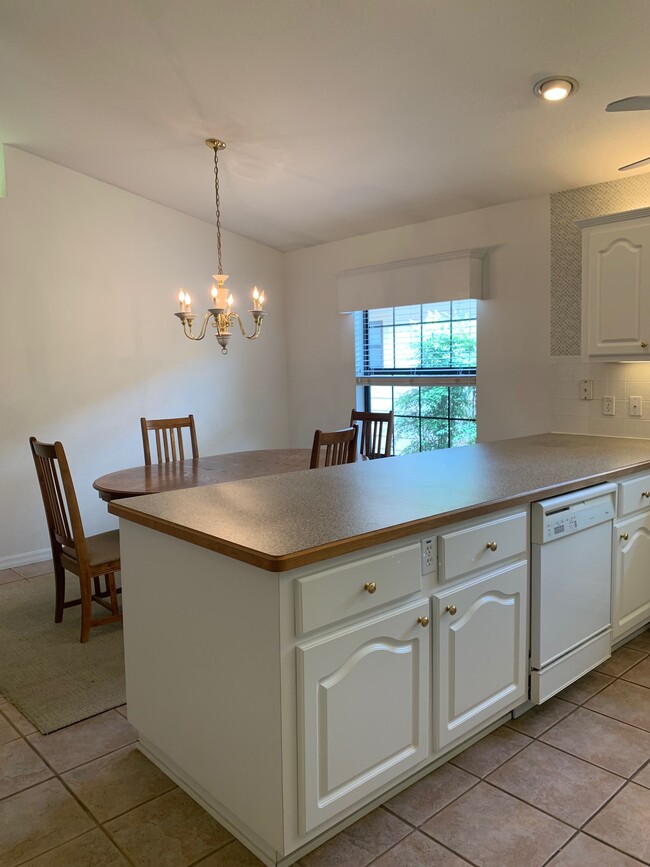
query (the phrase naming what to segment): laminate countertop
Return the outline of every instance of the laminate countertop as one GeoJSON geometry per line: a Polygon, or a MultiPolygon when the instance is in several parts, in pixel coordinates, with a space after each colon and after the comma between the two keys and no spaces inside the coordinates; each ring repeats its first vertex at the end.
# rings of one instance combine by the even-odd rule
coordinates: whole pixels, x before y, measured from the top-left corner
{"type": "Polygon", "coordinates": [[[243,480],[110,502],[108,509],[114,515],[273,572],[280,572],[419,533],[426,533],[444,525],[650,469],[650,440],[558,434],[542,434],[347,465],[243,480]]]}

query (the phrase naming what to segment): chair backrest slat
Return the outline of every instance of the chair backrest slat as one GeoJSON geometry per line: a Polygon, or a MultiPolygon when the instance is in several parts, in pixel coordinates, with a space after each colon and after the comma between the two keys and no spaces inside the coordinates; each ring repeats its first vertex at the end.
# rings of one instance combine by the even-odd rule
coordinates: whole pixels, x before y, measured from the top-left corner
{"type": "Polygon", "coordinates": [[[192,453],[193,458],[199,458],[198,445],[193,414],[187,417],[179,418],[147,420],[141,417],[141,426],[145,464],[149,466],[152,462],[149,440],[149,431],[154,431],[157,457],[158,463],[185,460],[185,452],[183,438],[183,430],[189,430],[192,453]]]}
{"type": "Polygon", "coordinates": [[[352,410],[350,425],[361,425],[359,447],[360,454],[369,459],[375,459],[392,455],[394,415],[393,411],[385,413],[367,412],[352,410]]]}
{"type": "Polygon", "coordinates": [[[30,437],[30,444],[45,510],[48,529],[53,546],[65,547],[75,549],[78,560],[87,556],[84,532],[77,499],[64,449],[60,442],[50,444],[37,441],[35,437],[30,437]]]}
{"type": "Polygon", "coordinates": [[[310,468],[326,467],[354,462],[357,457],[357,446],[358,428],[354,425],[348,428],[333,432],[315,431],[312,449],[310,468]],[[321,464],[321,447],[325,447],[324,460],[321,464]]]}

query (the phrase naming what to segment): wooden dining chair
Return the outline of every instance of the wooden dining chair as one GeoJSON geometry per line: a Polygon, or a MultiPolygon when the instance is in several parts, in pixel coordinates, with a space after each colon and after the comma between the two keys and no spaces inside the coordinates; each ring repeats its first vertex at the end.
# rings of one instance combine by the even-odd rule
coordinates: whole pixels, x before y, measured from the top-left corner
{"type": "Polygon", "coordinates": [[[30,444],[45,510],[52,552],[55,578],[55,623],[62,622],[64,609],[81,604],[81,643],[88,642],[91,627],[122,620],[117,597],[121,590],[115,584],[115,572],[120,569],[119,531],[115,530],[85,537],[74,486],[63,446],[60,442],[49,444],[40,442],[34,437],[30,437],[30,444]],[[65,570],[78,576],[80,585],[80,598],[65,602],[65,570]],[[92,617],[92,604],[93,600],[111,612],[110,616],[92,617]],[[104,579],[104,590],[99,580],[102,575],[104,579]]]}
{"type": "Polygon", "coordinates": [[[360,425],[359,451],[362,456],[368,459],[374,459],[392,456],[394,415],[392,410],[386,413],[376,412],[365,412],[352,409],[350,425],[360,425]]]}
{"type": "Polygon", "coordinates": [[[199,452],[193,414],[186,417],[149,420],[141,417],[141,425],[145,462],[146,466],[152,464],[149,440],[149,432],[154,430],[158,463],[181,460],[185,460],[185,453],[182,432],[184,428],[189,430],[193,458],[199,458],[199,452]]]}
{"type": "Polygon", "coordinates": [[[354,425],[348,428],[332,432],[326,432],[319,430],[315,430],[311,456],[310,468],[326,467],[355,462],[357,457],[357,448],[358,428],[354,425]],[[323,463],[321,463],[322,450],[324,446],[325,451],[323,463]]]}

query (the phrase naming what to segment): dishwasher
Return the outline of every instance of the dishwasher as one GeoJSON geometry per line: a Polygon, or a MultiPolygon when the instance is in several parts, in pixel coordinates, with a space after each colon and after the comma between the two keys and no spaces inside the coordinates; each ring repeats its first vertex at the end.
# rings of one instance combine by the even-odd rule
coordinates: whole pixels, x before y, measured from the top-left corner
{"type": "Polygon", "coordinates": [[[611,607],[612,529],[616,505],[616,484],[608,483],[533,503],[531,510],[531,651],[530,699],[536,704],[540,704],[593,668],[611,655],[611,607]]]}

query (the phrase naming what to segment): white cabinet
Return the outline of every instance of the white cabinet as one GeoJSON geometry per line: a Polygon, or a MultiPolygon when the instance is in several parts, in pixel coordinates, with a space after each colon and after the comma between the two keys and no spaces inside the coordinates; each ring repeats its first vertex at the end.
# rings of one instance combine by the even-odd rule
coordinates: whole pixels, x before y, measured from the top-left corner
{"type": "Polygon", "coordinates": [[[650,358],[650,209],[577,222],[583,233],[582,279],[583,293],[584,344],[589,356],[650,358]]]}
{"type": "Polygon", "coordinates": [[[614,641],[650,620],[650,512],[646,511],[636,516],[616,522],[614,533],[614,549],[615,553],[614,574],[612,593],[612,636],[614,641]]]}
{"type": "Polygon", "coordinates": [[[650,510],[648,506],[650,499],[650,473],[634,475],[618,484],[618,519],[614,525],[613,552],[612,611],[612,641],[621,639],[650,620],[650,510]]]}
{"type": "Polygon", "coordinates": [[[197,793],[213,817],[235,829],[237,836],[266,864],[285,863],[404,782],[434,766],[446,751],[525,700],[527,638],[526,509],[514,507],[438,530],[446,571],[467,570],[453,578],[422,573],[420,538],[414,537],[276,575],[128,521],[121,522],[129,615],[125,637],[128,694],[142,749],[190,793],[197,793]],[[179,574],[189,574],[193,592],[177,599],[173,609],[164,601],[174,596],[179,574]],[[168,641],[171,634],[184,636],[181,643],[168,641]],[[458,606],[454,616],[444,609],[451,604],[458,606]],[[192,722],[188,737],[188,707],[192,722]]]}
{"type": "Polygon", "coordinates": [[[434,668],[438,694],[435,704],[437,747],[441,749],[459,739],[497,714],[510,708],[519,700],[524,701],[527,694],[527,672],[528,572],[527,563],[520,561],[433,594],[434,654],[434,668]]]}
{"type": "Polygon", "coordinates": [[[429,601],[421,600],[390,613],[376,616],[360,624],[297,647],[299,787],[300,833],[306,833],[428,757],[429,750],[430,652],[429,601]]]}

